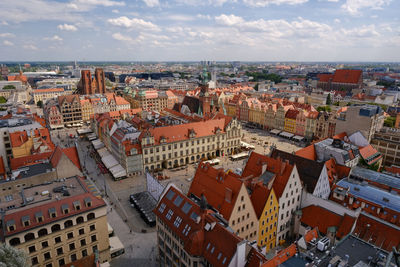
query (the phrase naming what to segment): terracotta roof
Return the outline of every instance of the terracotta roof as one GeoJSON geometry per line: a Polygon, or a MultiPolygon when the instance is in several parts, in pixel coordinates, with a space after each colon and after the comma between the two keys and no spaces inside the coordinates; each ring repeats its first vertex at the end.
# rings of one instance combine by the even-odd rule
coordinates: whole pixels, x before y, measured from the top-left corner
{"type": "Polygon", "coordinates": [[[312,160],[316,160],[316,153],[314,145],[310,145],[306,147],[299,150],[295,152],[295,155],[301,156],[301,157],[312,160]]]}
{"type": "Polygon", "coordinates": [[[393,247],[399,248],[400,242],[400,228],[386,222],[384,222],[372,216],[362,212],[358,218],[354,232],[354,234],[360,238],[381,248],[387,251],[392,251],[393,247]]]}
{"type": "Polygon", "coordinates": [[[332,82],[337,83],[351,83],[355,84],[359,82],[360,78],[362,78],[362,70],[342,69],[338,69],[340,70],[336,70],[333,76],[332,82]]]}
{"type": "Polygon", "coordinates": [[[49,159],[53,152],[45,152],[47,153],[43,153],[26,156],[25,157],[13,158],[10,159],[10,166],[11,170],[15,170],[22,167],[30,165],[36,164],[41,161],[49,159]]]}
{"type": "Polygon", "coordinates": [[[188,192],[189,197],[192,194],[198,197],[205,196],[209,204],[211,205],[221,213],[225,219],[229,220],[239,192],[243,184],[238,175],[230,172],[226,174],[223,169],[216,169],[205,163],[200,163],[197,169],[193,180],[188,192]],[[227,198],[227,194],[231,194],[228,200],[227,198]]]}
{"type": "Polygon", "coordinates": [[[78,153],[76,149],[76,147],[62,148],[58,146],[57,146],[53,153],[50,157],[50,161],[53,167],[56,167],[58,164],[63,154],[67,156],[78,169],[81,170],[78,153]]]}
{"type": "Polygon", "coordinates": [[[273,189],[269,190],[267,186],[259,184],[256,184],[253,190],[252,190],[250,198],[253,205],[253,207],[256,213],[257,218],[260,219],[266,203],[273,189]]]}
{"type": "Polygon", "coordinates": [[[335,213],[319,206],[312,205],[302,209],[301,223],[311,227],[318,227],[319,231],[324,234],[327,234],[327,229],[332,226],[337,227],[336,237],[340,238],[350,233],[353,225],[356,219],[347,215],[342,216],[335,213]]]}
{"type": "Polygon", "coordinates": [[[64,95],[62,96],[58,96],[58,102],[60,106],[64,101],[70,102],[68,103],[73,103],[71,102],[76,101],[80,103],[79,95],[64,95]]]}
{"type": "Polygon", "coordinates": [[[319,235],[318,234],[318,227],[316,227],[306,233],[304,236],[304,240],[308,243],[309,242],[315,238],[316,239],[318,239],[319,235]]]}
{"type": "Polygon", "coordinates": [[[193,256],[203,256],[208,262],[214,266],[228,266],[236,252],[237,246],[241,239],[227,229],[212,215],[210,210],[202,210],[199,205],[184,195],[177,189],[173,186],[170,186],[160,200],[154,212],[158,218],[174,232],[183,242],[184,249],[193,256]],[[204,228],[208,223],[210,227],[208,231],[204,228]],[[178,216],[181,222],[176,224],[178,216]],[[179,197],[180,201],[176,201],[179,197]],[[166,215],[171,214],[170,217],[166,215]]]}
{"type": "Polygon", "coordinates": [[[337,164],[334,158],[331,158],[325,162],[325,164],[327,171],[329,180],[331,185],[337,181],[343,178],[348,177],[351,170],[351,168],[343,165],[337,164]]]}
{"type": "MultiPolygon", "coordinates": [[[[154,137],[155,144],[160,144],[160,140],[162,136],[166,138],[167,143],[175,142],[189,139],[189,130],[193,129],[197,137],[214,136],[218,127],[221,131],[221,133],[224,132],[225,124],[225,119],[216,119],[214,120],[209,120],[205,122],[194,122],[185,124],[166,126],[164,127],[152,128],[148,130],[150,134],[154,137]]],[[[140,137],[140,141],[146,132],[143,131],[140,137]]]]}
{"type": "Polygon", "coordinates": [[[254,247],[251,247],[251,249],[249,253],[247,262],[245,266],[246,267],[259,267],[261,266],[268,261],[266,257],[261,253],[257,251],[254,247]]]}
{"type": "Polygon", "coordinates": [[[272,259],[265,263],[260,266],[262,267],[276,267],[281,266],[281,264],[285,262],[297,254],[297,248],[295,244],[293,244],[288,247],[282,250],[275,256],[272,259]]]}
{"type": "Polygon", "coordinates": [[[286,112],[285,117],[285,118],[292,119],[296,119],[297,115],[298,115],[299,111],[295,109],[290,109],[286,112]]]}
{"type": "Polygon", "coordinates": [[[333,74],[318,74],[317,77],[318,78],[320,82],[328,82],[333,78],[333,74]]]}
{"type": "Polygon", "coordinates": [[[378,160],[382,158],[382,156],[376,149],[371,146],[373,145],[369,145],[364,147],[359,150],[362,157],[367,163],[369,165],[371,165],[378,161],[378,160]],[[376,157],[374,158],[368,161],[368,159],[372,157],[376,157]]]}
{"type": "Polygon", "coordinates": [[[93,210],[99,207],[107,205],[101,198],[95,197],[89,190],[84,181],[84,178],[76,177],[82,182],[80,183],[85,189],[86,193],[64,198],[61,200],[56,200],[37,206],[27,209],[18,210],[12,213],[5,215],[3,221],[6,222],[12,220],[14,220],[16,226],[14,231],[2,231],[3,236],[8,236],[16,234],[25,231],[29,229],[35,228],[45,224],[58,221],[69,217],[73,215],[80,214],[87,211],[93,210]],[[31,218],[29,226],[23,226],[21,218],[24,216],[28,216],[31,218]],[[68,214],[64,214],[61,209],[61,206],[67,203],[70,208],[70,212],[68,214]],[[43,222],[38,222],[34,219],[36,213],[41,212],[43,216],[43,222]],[[51,217],[49,213],[49,208],[55,208],[57,215],[55,218],[51,217]],[[75,201],[80,201],[81,205],[80,210],[73,209],[75,201]],[[91,206],[87,207],[84,203],[85,199],[89,197],[91,200],[91,206]]]}
{"type": "MultiPolygon", "coordinates": [[[[28,133],[25,129],[24,131],[19,131],[11,133],[10,134],[11,147],[19,147],[27,142],[29,138],[28,133]]],[[[43,142],[47,145],[52,149],[54,148],[54,144],[52,143],[49,131],[47,128],[39,128],[41,129],[36,129],[32,131],[28,131],[31,132],[30,136],[33,137],[37,138],[41,138],[43,142]]]]}
{"type": "Polygon", "coordinates": [[[4,176],[6,173],[5,167],[4,164],[3,158],[4,157],[0,156],[0,175],[4,176]]]}
{"type": "Polygon", "coordinates": [[[386,171],[393,174],[400,174],[400,168],[399,166],[391,165],[393,166],[388,167],[390,166],[385,166],[385,171],[386,171]]]}

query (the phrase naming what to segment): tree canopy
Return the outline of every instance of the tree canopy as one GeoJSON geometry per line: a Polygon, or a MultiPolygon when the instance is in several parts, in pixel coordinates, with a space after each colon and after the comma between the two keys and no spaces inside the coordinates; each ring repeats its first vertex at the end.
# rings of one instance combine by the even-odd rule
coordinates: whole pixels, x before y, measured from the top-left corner
{"type": "Polygon", "coordinates": [[[279,83],[282,81],[282,77],[280,75],[272,73],[254,72],[252,72],[246,71],[246,76],[253,77],[253,81],[269,80],[275,82],[275,83],[279,83]]]}
{"type": "Polygon", "coordinates": [[[9,84],[10,85],[6,85],[2,88],[5,89],[10,89],[8,90],[12,89],[16,89],[17,88],[13,85],[9,84]]]}
{"type": "Polygon", "coordinates": [[[17,249],[4,243],[3,243],[1,244],[0,245],[0,267],[28,267],[27,261],[27,257],[24,251],[17,249]]]}

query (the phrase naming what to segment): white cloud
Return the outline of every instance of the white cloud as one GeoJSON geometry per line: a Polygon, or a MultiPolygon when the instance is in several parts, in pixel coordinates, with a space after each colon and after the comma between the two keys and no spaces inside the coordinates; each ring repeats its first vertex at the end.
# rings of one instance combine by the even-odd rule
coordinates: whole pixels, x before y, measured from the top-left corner
{"type": "Polygon", "coordinates": [[[76,26],[69,24],[61,24],[57,26],[58,29],[66,31],[76,31],[78,30],[76,26]]]}
{"type": "Polygon", "coordinates": [[[221,6],[226,3],[228,2],[232,2],[234,3],[238,1],[234,0],[205,0],[201,1],[195,0],[177,0],[177,2],[182,4],[196,6],[206,6],[204,5],[211,6],[221,6]]]}
{"type": "Polygon", "coordinates": [[[107,7],[116,6],[125,6],[125,2],[116,1],[108,0],[75,0],[76,3],[87,5],[98,6],[103,6],[107,7]]]}
{"type": "Polygon", "coordinates": [[[7,21],[2,21],[1,20],[0,25],[5,26],[9,25],[7,21]]]}
{"type": "Polygon", "coordinates": [[[123,16],[118,18],[112,19],[108,19],[108,23],[115,26],[125,27],[126,28],[139,30],[143,30],[160,31],[159,27],[151,22],[145,21],[141,19],[134,18],[130,19],[125,16],[123,16]]]}
{"type": "Polygon", "coordinates": [[[159,0],[143,0],[144,3],[149,7],[155,7],[160,5],[159,0]]]}
{"type": "Polygon", "coordinates": [[[23,45],[23,48],[27,50],[38,50],[38,49],[35,45],[31,44],[25,44],[27,45],[23,45]]]}
{"type": "Polygon", "coordinates": [[[340,7],[343,9],[347,12],[353,15],[357,15],[359,14],[361,9],[372,9],[376,10],[378,9],[382,9],[382,7],[389,4],[392,0],[346,0],[346,2],[340,7]]]}
{"type": "Polygon", "coordinates": [[[340,23],[341,21],[341,20],[337,18],[335,19],[334,20],[335,23],[340,23]]]}
{"type": "Polygon", "coordinates": [[[57,35],[55,35],[51,37],[47,37],[43,38],[44,40],[51,41],[59,42],[63,41],[63,39],[57,35]]]}
{"type": "Polygon", "coordinates": [[[123,35],[120,33],[115,33],[111,35],[113,36],[112,37],[117,40],[122,41],[126,41],[131,42],[134,40],[131,37],[123,35]]]}
{"type": "Polygon", "coordinates": [[[114,10],[113,8],[112,13],[118,14],[119,12],[119,10],[115,9],[114,10]]]}
{"type": "Polygon", "coordinates": [[[343,32],[345,36],[347,36],[351,38],[353,37],[358,38],[363,38],[376,37],[380,36],[380,33],[377,32],[375,28],[375,25],[371,24],[373,25],[364,25],[360,27],[349,29],[343,29],[342,32],[343,32]]]}
{"type": "Polygon", "coordinates": [[[243,2],[247,5],[255,7],[265,7],[272,4],[275,5],[279,5],[284,4],[293,5],[302,4],[308,2],[308,0],[243,0],[243,2]]]}
{"type": "Polygon", "coordinates": [[[222,14],[222,15],[215,17],[215,19],[217,23],[222,25],[231,26],[243,23],[244,21],[244,19],[238,16],[232,15],[234,14],[228,15],[222,14]]]}
{"type": "Polygon", "coordinates": [[[200,19],[205,19],[210,20],[211,18],[211,16],[209,15],[197,14],[196,17],[200,19]]]}
{"type": "Polygon", "coordinates": [[[0,33],[0,38],[11,38],[15,37],[15,35],[11,33],[0,33]]]}
{"type": "Polygon", "coordinates": [[[3,43],[3,45],[8,46],[12,46],[15,44],[11,42],[12,41],[4,40],[3,43]]]}

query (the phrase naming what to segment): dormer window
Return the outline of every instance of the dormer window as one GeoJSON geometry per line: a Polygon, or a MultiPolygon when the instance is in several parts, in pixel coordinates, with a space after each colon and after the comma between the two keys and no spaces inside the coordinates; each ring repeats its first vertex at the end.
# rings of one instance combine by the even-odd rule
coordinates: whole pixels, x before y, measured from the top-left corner
{"type": "Polygon", "coordinates": [[[76,201],[74,201],[73,204],[75,210],[80,210],[81,208],[80,201],[78,200],[76,201]]]}
{"type": "Polygon", "coordinates": [[[57,215],[56,210],[54,207],[49,209],[49,214],[50,218],[55,218],[57,215]]]}
{"type": "Polygon", "coordinates": [[[160,143],[166,143],[166,138],[163,136],[161,136],[160,139],[160,143]]]}
{"type": "Polygon", "coordinates": [[[27,216],[22,216],[21,220],[23,225],[24,226],[26,227],[30,225],[30,219],[29,215],[25,215],[27,216]]]}
{"type": "Polygon", "coordinates": [[[43,214],[40,210],[39,212],[36,212],[35,215],[36,222],[40,223],[43,222],[43,214]]]}
{"type": "Polygon", "coordinates": [[[62,204],[61,207],[63,214],[68,214],[69,212],[69,208],[68,204],[62,204]]]}
{"type": "Polygon", "coordinates": [[[6,222],[6,225],[9,232],[14,231],[16,229],[15,222],[14,220],[10,220],[6,222]]]}
{"type": "Polygon", "coordinates": [[[90,197],[88,197],[84,199],[85,205],[87,207],[91,207],[92,206],[92,202],[90,197]]]}

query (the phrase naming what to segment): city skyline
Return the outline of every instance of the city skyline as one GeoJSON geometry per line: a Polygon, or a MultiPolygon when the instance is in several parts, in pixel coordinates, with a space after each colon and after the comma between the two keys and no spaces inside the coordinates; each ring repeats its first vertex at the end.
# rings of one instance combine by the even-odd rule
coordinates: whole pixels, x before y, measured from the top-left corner
{"type": "Polygon", "coordinates": [[[400,23],[395,13],[400,7],[400,2],[385,0],[376,1],[366,0],[246,0],[190,1],[178,0],[174,1],[152,0],[135,1],[93,0],[88,1],[78,0],[65,1],[31,0],[20,2],[5,0],[0,3],[0,61],[67,61],[75,59],[81,61],[196,61],[205,59],[219,61],[262,61],[333,62],[337,61],[358,62],[393,62],[400,61],[400,57],[397,52],[400,48],[400,23]]]}

